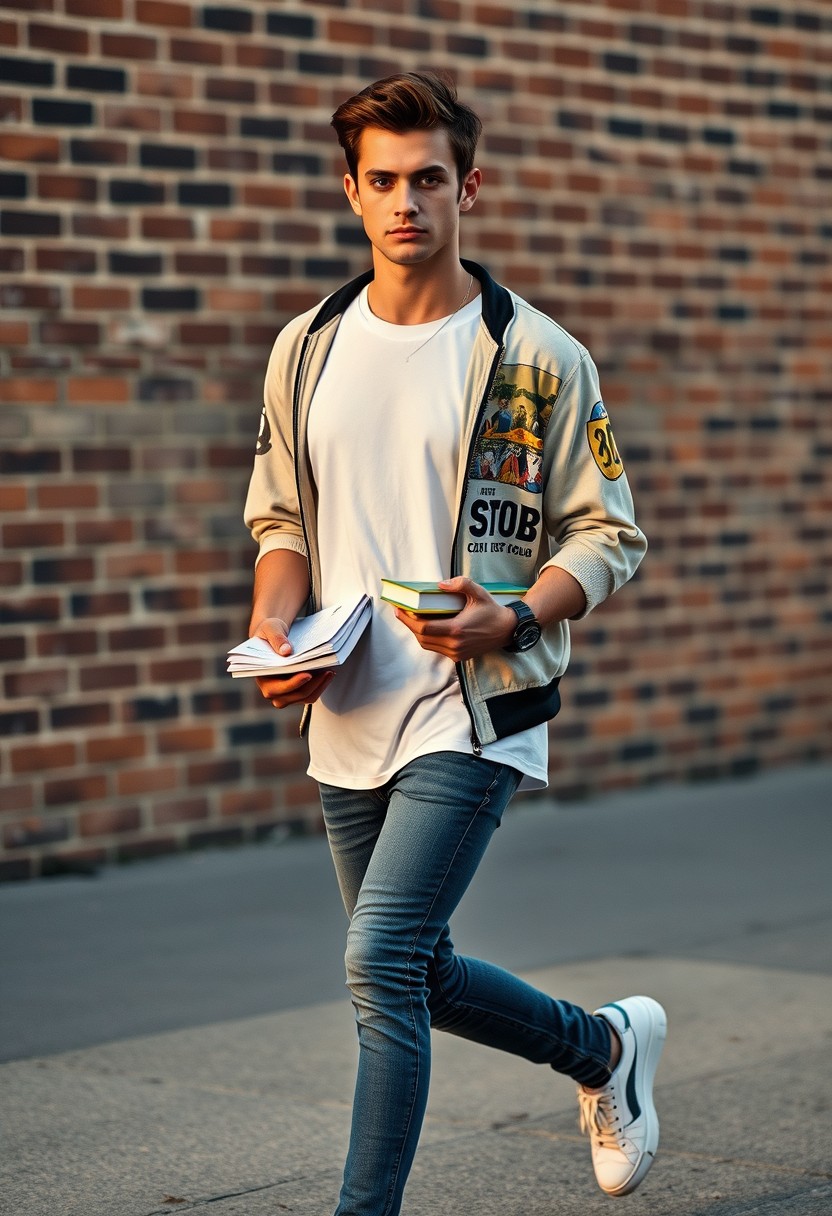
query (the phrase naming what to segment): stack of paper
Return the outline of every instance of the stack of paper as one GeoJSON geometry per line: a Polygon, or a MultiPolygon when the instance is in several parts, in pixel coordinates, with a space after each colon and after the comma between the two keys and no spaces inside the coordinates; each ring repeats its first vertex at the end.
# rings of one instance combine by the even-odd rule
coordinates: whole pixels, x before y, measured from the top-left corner
{"type": "Polygon", "coordinates": [[[350,654],[371,618],[372,604],[366,593],[357,601],[327,608],[294,622],[289,631],[289,640],[293,647],[293,654],[281,657],[264,639],[251,638],[228,652],[228,671],[233,677],[283,675],[339,666],[350,654]]]}

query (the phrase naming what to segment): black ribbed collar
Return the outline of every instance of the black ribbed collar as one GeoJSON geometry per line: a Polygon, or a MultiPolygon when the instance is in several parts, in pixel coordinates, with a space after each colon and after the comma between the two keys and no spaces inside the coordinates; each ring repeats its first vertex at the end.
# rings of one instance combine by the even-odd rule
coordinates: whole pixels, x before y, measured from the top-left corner
{"type": "MultiPolygon", "coordinates": [[[[503,335],[514,311],[512,300],[508,291],[494,280],[481,265],[461,258],[463,268],[478,279],[481,285],[483,319],[491,335],[498,344],[502,343],[503,335]]],[[[374,277],[374,272],[370,269],[341,287],[325,301],[311,322],[308,333],[315,333],[326,324],[340,315],[374,277]]]]}

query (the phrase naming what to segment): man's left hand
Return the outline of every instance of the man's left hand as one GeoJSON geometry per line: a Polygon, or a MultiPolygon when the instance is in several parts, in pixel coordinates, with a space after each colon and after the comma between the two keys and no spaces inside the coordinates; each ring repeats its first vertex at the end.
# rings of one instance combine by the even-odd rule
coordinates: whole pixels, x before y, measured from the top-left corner
{"type": "Polygon", "coordinates": [[[465,595],[465,607],[454,616],[439,618],[418,615],[396,608],[396,616],[410,631],[423,649],[441,654],[457,663],[503,648],[510,641],[517,623],[517,617],[511,609],[498,603],[483,587],[466,577],[457,577],[438,583],[442,590],[465,595]]]}

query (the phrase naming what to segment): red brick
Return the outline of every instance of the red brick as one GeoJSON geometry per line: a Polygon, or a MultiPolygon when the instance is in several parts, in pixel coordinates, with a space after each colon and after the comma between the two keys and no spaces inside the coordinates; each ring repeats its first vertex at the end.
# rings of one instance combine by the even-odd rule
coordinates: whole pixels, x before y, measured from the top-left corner
{"type": "Polygon", "coordinates": [[[4,679],[5,695],[10,698],[26,697],[37,698],[43,697],[49,699],[68,690],[68,672],[64,669],[46,669],[7,674],[4,679]]]}
{"type": "Polygon", "coordinates": [[[197,727],[179,727],[160,730],[158,737],[158,743],[159,751],[161,755],[183,752],[193,752],[211,750],[216,746],[216,734],[213,727],[207,726],[197,727]]]}
{"type": "Polygon", "coordinates": [[[141,221],[141,233],[142,237],[153,240],[190,240],[194,237],[193,221],[189,216],[167,215],[144,215],[141,221]]]}
{"type": "Polygon", "coordinates": [[[133,664],[109,664],[97,666],[84,666],[80,673],[80,687],[82,691],[91,691],[109,689],[133,688],[138,682],[138,668],[133,664]]]}
{"type": "Polygon", "coordinates": [[[146,60],[155,61],[159,54],[159,42],[157,38],[149,36],[108,31],[102,31],[100,38],[100,49],[103,56],[116,58],[122,60],[146,60]]]}
{"type": "Polygon", "coordinates": [[[0,786],[0,805],[5,813],[18,812],[24,812],[32,810],[35,805],[35,791],[31,784],[20,783],[15,785],[8,785],[0,786]]]}
{"type": "Polygon", "coordinates": [[[13,773],[35,773],[50,769],[71,767],[76,763],[77,747],[75,743],[67,742],[46,744],[35,744],[13,748],[11,752],[11,765],[13,773]]]}
{"type": "Polygon", "coordinates": [[[150,665],[149,674],[153,681],[164,684],[179,683],[186,685],[203,679],[205,674],[205,667],[202,658],[178,658],[168,657],[154,662],[150,665]]]}
{"type": "Polygon", "coordinates": [[[88,739],[85,744],[85,754],[88,762],[94,764],[107,764],[129,759],[142,759],[147,753],[147,744],[143,735],[137,734],[121,735],[88,739]]]}
{"type": "Polygon", "coordinates": [[[44,799],[47,806],[62,805],[96,801],[106,796],[108,791],[108,781],[105,775],[90,775],[84,777],[47,780],[44,786],[44,799]]]}
{"type": "Polygon", "coordinates": [[[136,20],[142,24],[155,25],[168,28],[190,28],[192,24],[192,10],[190,4],[168,2],[168,0],[135,0],[135,10],[136,20]]]}
{"type": "Polygon", "coordinates": [[[73,286],[73,294],[72,298],[73,306],[78,309],[95,311],[104,310],[126,310],[130,307],[132,296],[129,288],[112,285],[106,286],[77,284],[73,286]]]}
{"type": "Polygon", "coordinates": [[[65,533],[63,524],[57,521],[10,524],[4,525],[2,531],[4,546],[10,548],[24,548],[59,547],[64,543],[65,533]]]}
{"type": "Polygon", "coordinates": [[[117,773],[116,782],[118,793],[122,795],[132,795],[152,792],[174,788],[179,782],[178,770],[172,765],[160,766],[135,770],[124,770],[117,773]]]}
{"type": "Polygon", "coordinates": [[[138,807],[125,807],[81,812],[79,816],[79,829],[82,837],[98,837],[114,835],[138,830],[141,825],[141,813],[138,807]]]}
{"type": "Polygon", "coordinates": [[[5,377],[0,382],[0,402],[7,404],[42,405],[53,405],[57,401],[58,391],[58,385],[55,379],[12,377],[5,377]]]}
{"type": "Polygon", "coordinates": [[[274,810],[276,806],[276,791],[270,788],[249,790],[227,790],[222,793],[220,801],[220,813],[225,817],[262,814],[274,810]]]}
{"type": "Polygon", "coordinates": [[[24,567],[22,561],[8,561],[0,559],[0,586],[8,587],[21,585],[23,581],[23,577],[24,567]]]}
{"type": "Polygon", "coordinates": [[[202,796],[193,797],[163,801],[154,805],[152,813],[154,825],[161,826],[177,823],[203,821],[209,817],[209,807],[208,800],[202,796]]]}
{"type": "Polygon", "coordinates": [[[126,380],[114,377],[71,377],[67,384],[67,400],[72,404],[109,404],[126,403],[130,398],[130,385],[126,380]]]}
{"type": "Polygon", "coordinates": [[[60,158],[60,142],[55,136],[7,132],[0,132],[0,158],[12,161],[45,162],[57,162],[60,158]]]}
{"type": "Polygon", "coordinates": [[[27,506],[28,498],[27,488],[23,485],[0,485],[0,510],[9,511],[25,510],[27,506]]]}
{"type": "Polygon", "coordinates": [[[165,558],[163,554],[151,551],[143,552],[139,551],[135,553],[108,555],[105,560],[105,569],[108,578],[119,580],[136,578],[155,577],[164,573],[165,567],[165,558]]]}
{"type": "Polygon", "coordinates": [[[97,520],[78,521],[75,526],[75,536],[78,544],[87,544],[96,545],[114,543],[126,543],[133,539],[134,529],[132,521],[128,519],[103,519],[97,520]]]}

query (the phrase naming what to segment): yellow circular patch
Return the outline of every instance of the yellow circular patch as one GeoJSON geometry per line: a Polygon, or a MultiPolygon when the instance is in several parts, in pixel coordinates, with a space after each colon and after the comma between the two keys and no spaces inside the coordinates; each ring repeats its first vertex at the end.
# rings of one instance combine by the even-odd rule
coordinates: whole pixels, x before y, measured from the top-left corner
{"type": "Polygon", "coordinates": [[[587,426],[587,433],[590,449],[597,465],[604,477],[610,480],[617,480],[624,471],[623,464],[615,442],[607,412],[602,402],[598,402],[593,407],[587,426]]]}

